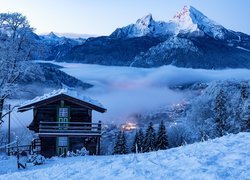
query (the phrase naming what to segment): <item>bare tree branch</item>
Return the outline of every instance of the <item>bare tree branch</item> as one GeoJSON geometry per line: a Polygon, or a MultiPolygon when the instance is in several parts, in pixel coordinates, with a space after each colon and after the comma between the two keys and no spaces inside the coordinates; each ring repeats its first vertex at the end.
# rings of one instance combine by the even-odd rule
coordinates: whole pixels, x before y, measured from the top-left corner
{"type": "MultiPolygon", "coordinates": [[[[33,31],[33,30],[30,26],[28,21],[26,17],[19,13],[0,13],[0,42],[1,40],[0,47],[0,102],[1,100],[0,107],[0,118],[2,117],[2,113],[4,101],[14,90],[16,83],[18,79],[25,75],[25,74],[29,68],[27,61],[30,54],[30,49],[29,51],[30,44],[27,35],[33,31]]],[[[0,124],[4,122],[0,119],[0,124]]]]}

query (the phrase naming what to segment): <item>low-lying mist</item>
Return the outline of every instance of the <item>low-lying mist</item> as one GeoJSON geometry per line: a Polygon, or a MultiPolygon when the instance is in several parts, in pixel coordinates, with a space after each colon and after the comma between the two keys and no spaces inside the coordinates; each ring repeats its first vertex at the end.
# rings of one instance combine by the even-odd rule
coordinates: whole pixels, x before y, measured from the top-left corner
{"type": "Polygon", "coordinates": [[[184,68],[179,68],[172,66],[164,66],[157,68],[145,69],[147,68],[122,67],[93,65],[64,63],[59,63],[59,65],[64,66],[63,71],[85,82],[91,83],[95,86],[83,93],[86,95],[98,100],[108,109],[107,113],[103,114],[95,113],[94,118],[109,122],[120,123],[124,122],[129,115],[142,112],[149,112],[164,105],[168,105],[182,101],[185,97],[185,92],[169,89],[170,86],[174,86],[199,82],[208,82],[216,80],[235,79],[249,79],[250,75],[250,70],[244,69],[211,70],[194,69],[184,68]]]}
{"type": "MultiPolygon", "coordinates": [[[[121,123],[126,122],[126,119],[131,115],[135,113],[149,113],[163,106],[179,103],[185,99],[187,95],[185,91],[174,90],[169,88],[169,87],[198,82],[210,82],[216,80],[237,79],[242,80],[250,78],[250,70],[244,69],[211,70],[180,68],[172,66],[165,66],[157,68],[149,68],[151,69],[142,68],[107,66],[67,63],[55,63],[65,68],[61,70],[85,82],[93,84],[94,87],[83,92],[86,95],[101,102],[107,110],[107,112],[103,114],[99,113],[94,113],[94,121],[100,120],[106,123],[121,123]]],[[[32,121],[32,111],[27,111],[29,112],[21,113],[13,112],[11,125],[13,128],[22,126],[24,128],[32,121]]],[[[10,103],[14,105],[25,100],[11,100],[10,103]]],[[[3,127],[7,128],[7,116],[6,118],[6,123],[3,123],[3,127]]]]}

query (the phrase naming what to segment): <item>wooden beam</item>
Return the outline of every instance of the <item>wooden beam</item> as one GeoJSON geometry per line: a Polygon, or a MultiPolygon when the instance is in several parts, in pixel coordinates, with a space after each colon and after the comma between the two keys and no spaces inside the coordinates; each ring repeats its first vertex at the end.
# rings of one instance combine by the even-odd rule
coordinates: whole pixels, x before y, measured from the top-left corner
{"type": "Polygon", "coordinates": [[[101,121],[100,121],[97,123],[82,122],[52,122],[40,121],[40,124],[49,124],[47,125],[52,124],[61,124],[76,125],[101,125],[101,121]]]}
{"type": "Polygon", "coordinates": [[[97,131],[93,131],[89,130],[91,131],[85,130],[76,130],[62,129],[52,129],[54,130],[48,129],[40,129],[39,133],[45,132],[56,133],[87,133],[91,134],[92,133],[96,133],[101,134],[101,132],[97,131]]]}
{"type": "Polygon", "coordinates": [[[39,137],[58,137],[65,136],[70,137],[70,136],[74,137],[78,136],[83,137],[99,137],[102,135],[99,133],[38,133],[39,137]]]}

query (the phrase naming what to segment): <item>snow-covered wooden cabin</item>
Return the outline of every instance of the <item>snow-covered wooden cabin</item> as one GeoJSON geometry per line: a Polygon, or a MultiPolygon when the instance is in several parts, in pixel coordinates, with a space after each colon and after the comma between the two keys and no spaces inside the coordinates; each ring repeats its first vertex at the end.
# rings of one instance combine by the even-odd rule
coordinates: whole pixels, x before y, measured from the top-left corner
{"type": "Polygon", "coordinates": [[[70,91],[66,89],[58,90],[45,95],[26,102],[18,108],[18,112],[23,112],[28,110],[33,109],[33,120],[28,128],[38,134],[39,140],[41,144],[41,154],[47,157],[58,155],[66,154],[67,151],[74,151],[79,150],[84,146],[92,155],[101,153],[100,152],[101,122],[92,122],[92,110],[94,110],[103,113],[107,110],[98,102],[86,97],[78,95],[77,91],[70,91]]]}

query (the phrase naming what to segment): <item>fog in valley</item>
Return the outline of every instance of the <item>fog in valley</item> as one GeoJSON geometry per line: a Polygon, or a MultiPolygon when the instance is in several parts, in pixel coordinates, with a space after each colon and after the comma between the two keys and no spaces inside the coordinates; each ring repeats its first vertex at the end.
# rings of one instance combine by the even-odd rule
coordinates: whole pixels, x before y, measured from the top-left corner
{"type": "MultiPolygon", "coordinates": [[[[250,71],[246,69],[211,70],[179,68],[172,66],[164,66],[157,68],[152,68],[148,69],[144,68],[124,67],[93,65],[70,63],[54,63],[63,67],[61,70],[83,81],[94,85],[94,87],[82,92],[86,96],[99,101],[107,110],[107,112],[103,114],[95,112],[93,114],[95,122],[100,120],[104,123],[109,123],[120,124],[126,122],[131,115],[138,113],[150,113],[162,107],[177,104],[183,101],[189,93],[187,90],[182,91],[171,87],[177,87],[181,85],[191,84],[197,82],[210,82],[215,80],[236,79],[244,80],[250,77],[250,71]]],[[[11,118],[12,122],[11,126],[14,128],[19,127],[23,128],[31,122],[32,118],[32,110],[21,114],[14,111],[11,118]]],[[[25,101],[24,99],[20,100],[10,100],[9,102],[13,105],[19,104],[25,101]]],[[[5,117],[5,123],[3,123],[3,128],[7,128],[7,117],[5,117]]]]}

